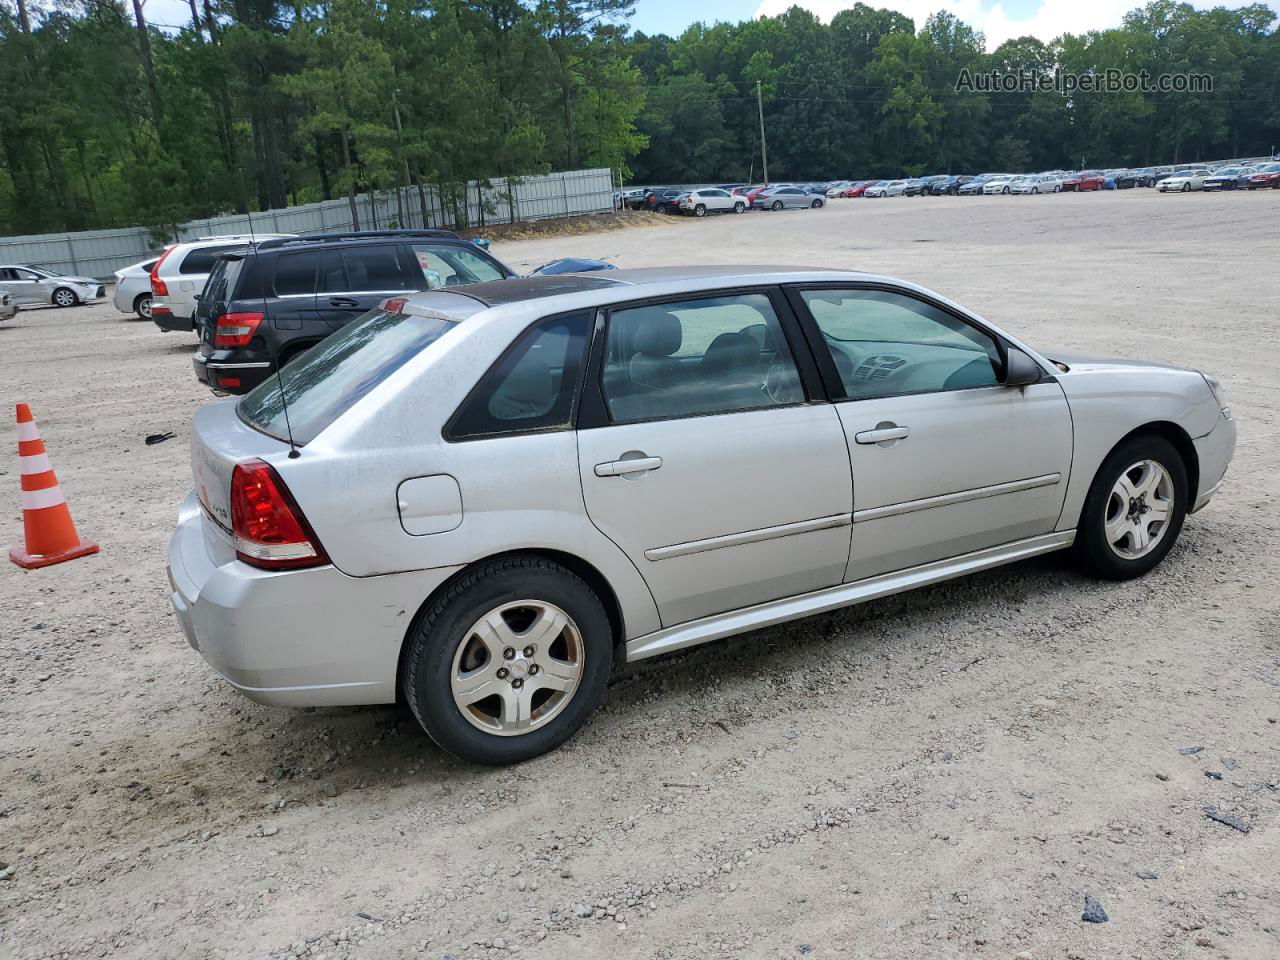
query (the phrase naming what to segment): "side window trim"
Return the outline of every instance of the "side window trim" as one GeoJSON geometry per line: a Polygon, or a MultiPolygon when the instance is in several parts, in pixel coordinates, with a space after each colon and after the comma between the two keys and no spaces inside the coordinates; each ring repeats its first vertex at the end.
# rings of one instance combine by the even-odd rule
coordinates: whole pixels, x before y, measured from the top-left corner
{"type": "MultiPolygon", "coordinates": [[[[784,285],[784,292],[813,355],[823,384],[833,403],[855,402],[863,398],[849,397],[820,330],[801,293],[806,290],[850,290],[887,292],[920,302],[940,311],[990,338],[995,344],[1000,357],[1001,368],[997,373],[998,380],[1004,377],[1007,366],[1009,344],[1000,334],[978,322],[973,318],[919,292],[888,283],[844,281],[833,283],[813,282],[784,285]]],[[[913,393],[935,393],[935,390],[921,390],[913,393]]]]}
{"type": "Polygon", "coordinates": [[[598,309],[591,337],[575,427],[579,430],[720,415],[804,404],[829,402],[830,396],[816,363],[811,345],[798,321],[799,315],[780,285],[773,284],[700,290],[692,294],[682,293],[611,303],[598,309]],[[789,404],[732,411],[715,411],[615,423],[608,412],[603,385],[607,326],[612,313],[635,308],[702,299],[712,299],[760,293],[768,297],[798,372],[805,399],[789,404]]]}

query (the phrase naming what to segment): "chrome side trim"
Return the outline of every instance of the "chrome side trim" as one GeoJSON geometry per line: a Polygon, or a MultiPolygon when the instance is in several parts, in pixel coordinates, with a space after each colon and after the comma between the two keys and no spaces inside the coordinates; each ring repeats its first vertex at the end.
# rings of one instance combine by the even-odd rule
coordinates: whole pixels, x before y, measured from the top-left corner
{"type": "Polygon", "coordinates": [[[848,525],[852,519],[850,514],[840,514],[768,527],[732,534],[648,549],[644,553],[647,560],[656,561],[695,554],[707,551],[848,525]]]}
{"type": "Polygon", "coordinates": [[[952,558],[817,591],[711,616],[637,637],[626,644],[627,661],[639,660],[761,628],[902,592],[1068,547],[1074,542],[1076,530],[1070,530],[1026,539],[952,558]]]}
{"type": "Polygon", "coordinates": [[[1063,479],[1060,472],[1046,475],[982,487],[926,498],[855,511],[853,515],[854,523],[862,522],[975,500],[1057,484],[1063,479]]]}
{"type": "Polygon", "coordinates": [[[257,369],[268,368],[271,366],[270,362],[244,362],[238,363],[212,362],[206,360],[205,363],[208,368],[217,369],[257,369]]]}

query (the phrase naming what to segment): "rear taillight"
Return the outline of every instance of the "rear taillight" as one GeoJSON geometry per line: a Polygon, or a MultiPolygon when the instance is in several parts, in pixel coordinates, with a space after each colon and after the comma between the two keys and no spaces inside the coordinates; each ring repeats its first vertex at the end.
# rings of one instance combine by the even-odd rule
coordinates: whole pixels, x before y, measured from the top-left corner
{"type": "Polygon", "coordinates": [[[404,297],[395,297],[386,299],[381,305],[381,309],[388,312],[397,313],[401,313],[409,300],[404,297]]]}
{"type": "Polygon", "coordinates": [[[261,312],[234,312],[224,314],[216,319],[214,330],[214,347],[241,347],[249,344],[265,317],[261,312]]]}
{"type": "Polygon", "coordinates": [[[329,564],[328,558],[297,504],[276,471],[264,461],[255,459],[236,465],[231,478],[231,518],[237,556],[243,562],[262,569],[294,569],[329,564]]]}
{"type": "Polygon", "coordinates": [[[172,246],[165,248],[161,255],[154,264],[149,274],[151,289],[154,296],[168,297],[167,285],[159,276],[159,269],[172,250],[172,246]]]}

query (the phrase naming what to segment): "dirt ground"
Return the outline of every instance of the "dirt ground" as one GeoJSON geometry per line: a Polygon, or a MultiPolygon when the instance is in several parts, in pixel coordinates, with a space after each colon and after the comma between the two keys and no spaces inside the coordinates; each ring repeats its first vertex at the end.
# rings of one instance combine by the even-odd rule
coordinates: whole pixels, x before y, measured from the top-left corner
{"type": "MultiPolygon", "coordinates": [[[[824,210],[674,222],[647,229],[494,244],[495,254],[521,269],[564,255],[605,256],[624,266],[705,262],[837,265],[898,275],[937,289],[1038,345],[1196,365],[1222,377],[1242,437],[1226,486],[1156,573],[1126,585],[1090,581],[1053,556],[623,669],[591,725],[559,752],[511,769],[480,769],[448,759],[396,708],[293,710],[255,706],[236,696],[187,646],[170,612],[164,565],[176,508],[191,484],[186,440],[193,409],[211,398],[190,372],[191,339],[119,316],[109,305],[27,311],[0,326],[0,393],[31,404],[82,533],[101,542],[102,555],[31,573],[0,564],[0,958],[350,958],[695,958],[1274,958],[1280,956],[1280,447],[1278,433],[1280,193],[1168,196],[1143,189],[1122,194],[836,201],[824,210]],[[1109,923],[1081,922],[1086,894],[1103,904],[1109,923]],[[1206,818],[1205,805],[1242,818],[1247,834],[1206,818]],[[144,436],[168,431],[175,439],[146,447],[144,436]]],[[[17,461],[0,455],[0,543],[20,536],[17,461]]]]}

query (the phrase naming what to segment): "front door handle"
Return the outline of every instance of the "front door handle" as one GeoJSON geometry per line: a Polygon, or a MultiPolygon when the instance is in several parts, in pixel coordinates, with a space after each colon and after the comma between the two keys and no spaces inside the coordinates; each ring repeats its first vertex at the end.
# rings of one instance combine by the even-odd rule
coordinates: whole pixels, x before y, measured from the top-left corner
{"type": "Polygon", "coordinates": [[[345,308],[356,308],[360,305],[357,300],[351,298],[341,297],[333,297],[329,299],[329,304],[334,307],[345,308]]]}
{"type": "Polygon", "coordinates": [[[909,428],[905,426],[879,426],[874,429],[860,432],[855,435],[855,441],[859,444],[876,444],[904,439],[909,436],[909,428]]]}
{"type": "Polygon", "coordinates": [[[663,460],[659,457],[642,457],[633,459],[623,459],[597,464],[594,469],[595,474],[600,477],[623,476],[629,474],[645,472],[661,468],[663,460]]]}

